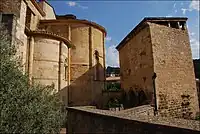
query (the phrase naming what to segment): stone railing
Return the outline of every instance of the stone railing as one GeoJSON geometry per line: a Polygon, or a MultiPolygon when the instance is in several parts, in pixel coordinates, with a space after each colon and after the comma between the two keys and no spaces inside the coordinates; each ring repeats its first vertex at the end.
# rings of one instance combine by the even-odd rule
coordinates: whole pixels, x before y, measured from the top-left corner
{"type": "Polygon", "coordinates": [[[135,115],[129,114],[119,114],[119,112],[114,112],[106,110],[93,109],[86,107],[69,107],[71,108],[67,108],[68,112],[68,133],[137,133],[135,134],[144,133],[158,133],[167,134],[171,133],[178,134],[176,133],[185,134],[196,134],[200,132],[200,130],[199,121],[191,120],[180,119],[170,118],[166,118],[154,116],[146,116],[142,114],[135,115]]]}

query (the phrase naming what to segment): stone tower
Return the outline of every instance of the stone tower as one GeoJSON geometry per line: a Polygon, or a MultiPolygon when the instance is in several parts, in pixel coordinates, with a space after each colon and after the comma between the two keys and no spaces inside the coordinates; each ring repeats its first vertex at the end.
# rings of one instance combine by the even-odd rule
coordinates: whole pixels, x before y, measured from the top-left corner
{"type": "Polygon", "coordinates": [[[193,70],[192,56],[186,24],[187,18],[168,18],[162,17],[160,18],[146,18],[135,27],[122,41],[117,47],[119,52],[120,62],[121,80],[122,86],[127,92],[130,91],[134,92],[132,96],[138,99],[141,105],[145,100],[149,103],[155,97],[155,110],[158,110],[159,115],[164,116],[169,116],[181,118],[194,118],[199,111],[197,93],[195,82],[194,69],[193,70]]]}

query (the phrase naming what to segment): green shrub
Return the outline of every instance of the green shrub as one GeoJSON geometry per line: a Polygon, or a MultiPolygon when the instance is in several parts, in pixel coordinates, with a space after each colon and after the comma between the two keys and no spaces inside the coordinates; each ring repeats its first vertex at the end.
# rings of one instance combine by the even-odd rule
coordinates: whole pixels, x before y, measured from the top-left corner
{"type": "Polygon", "coordinates": [[[113,98],[109,100],[107,104],[108,109],[109,108],[113,108],[120,107],[120,103],[118,99],[115,98],[114,100],[113,98]]]}
{"type": "Polygon", "coordinates": [[[200,122],[200,115],[196,117],[196,120],[199,120],[200,122]]]}
{"type": "Polygon", "coordinates": [[[0,31],[0,57],[1,61],[0,68],[0,124],[0,133],[59,133],[62,124],[65,117],[65,112],[62,112],[62,105],[57,94],[52,90],[54,90],[52,86],[48,86],[48,87],[36,84],[30,86],[28,83],[28,79],[27,75],[22,73],[18,59],[15,55],[16,51],[15,47],[9,44],[9,39],[3,31],[1,26],[0,31]]]}
{"type": "Polygon", "coordinates": [[[110,82],[106,83],[106,90],[109,91],[117,91],[121,90],[121,88],[120,83],[108,83],[110,82]]]}

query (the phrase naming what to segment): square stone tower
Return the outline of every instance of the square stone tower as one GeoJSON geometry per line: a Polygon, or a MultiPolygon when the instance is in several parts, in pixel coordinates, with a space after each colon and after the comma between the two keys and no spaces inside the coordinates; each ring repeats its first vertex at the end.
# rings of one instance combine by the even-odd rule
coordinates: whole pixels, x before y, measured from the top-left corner
{"type": "Polygon", "coordinates": [[[195,82],[194,67],[193,69],[192,55],[190,46],[188,33],[186,25],[187,18],[172,17],[168,18],[162,17],[157,18],[144,18],[122,41],[117,47],[119,53],[120,61],[121,81],[122,87],[125,91],[130,93],[130,91],[135,93],[135,95],[129,95],[129,98],[133,97],[136,98],[137,105],[141,105],[143,101],[150,103],[154,97],[155,110],[158,110],[159,115],[164,116],[170,116],[180,118],[194,118],[199,111],[197,92],[195,82]]]}

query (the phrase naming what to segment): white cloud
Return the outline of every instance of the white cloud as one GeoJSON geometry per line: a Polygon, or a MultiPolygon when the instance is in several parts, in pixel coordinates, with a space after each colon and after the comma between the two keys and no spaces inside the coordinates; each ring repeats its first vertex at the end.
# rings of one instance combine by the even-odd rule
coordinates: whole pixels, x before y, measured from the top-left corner
{"type": "Polygon", "coordinates": [[[200,9],[199,5],[199,1],[195,0],[192,0],[192,1],[189,6],[189,7],[191,10],[195,10],[199,11],[200,10],[199,7],[200,9]]]}
{"type": "Polygon", "coordinates": [[[189,29],[189,25],[187,23],[186,25],[187,29],[189,29]]]}
{"type": "Polygon", "coordinates": [[[76,2],[70,1],[66,3],[71,7],[76,6],[78,4],[76,2]]]}
{"type": "Polygon", "coordinates": [[[181,10],[182,10],[183,15],[185,15],[187,10],[189,9],[182,8],[181,10]]]}
{"type": "Polygon", "coordinates": [[[176,13],[177,13],[177,10],[173,11],[176,13]]]}
{"type": "Polygon", "coordinates": [[[84,9],[88,9],[88,7],[87,6],[83,6],[79,4],[78,3],[78,7],[84,9]]]}
{"type": "Polygon", "coordinates": [[[191,37],[190,42],[192,53],[193,60],[194,59],[199,59],[200,58],[199,55],[200,54],[199,51],[200,51],[199,47],[200,43],[197,39],[193,38],[192,39],[191,37]]]}
{"type": "Polygon", "coordinates": [[[112,39],[112,38],[108,36],[104,39],[106,39],[106,41],[111,41],[112,39]]]}
{"type": "Polygon", "coordinates": [[[199,46],[200,48],[199,44],[200,45],[198,33],[199,35],[199,32],[197,33],[193,32],[195,31],[190,31],[190,29],[187,31],[189,31],[190,43],[191,48],[192,52],[192,55],[193,59],[199,59],[200,57],[199,53],[200,54],[199,52],[200,50],[199,46]]]}
{"type": "Polygon", "coordinates": [[[116,50],[114,45],[109,46],[106,50],[106,65],[108,66],[119,67],[119,55],[117,50],[116,50]]]}
{"type": "Polygon", "coordinates": [[[176,8],[176,3],[174,3],[173,7],[176,8]]]}
{"type": "Polygon", "coordinates": [[[189,34],[191,37],[195,35],[195,33],[193,32],[189,32],[189,34]]]}
{"type": "Polygon", "coordinates": [[[68,3],[67,1],[67,5],[71,7],[78,7],[82,9],[88,9],[88,7],[86,6],[84,6],[78,3],[73,1],[69,1],[68,3]]]}
{"type": "Polygon", "coordinates": [[[193,11],[194,10],[199,11],[200,9],[200,8],[199,4],[200,6],[199,1],[195,0],[192,0],[190,3],[189,7],[187,8],[183,8],[181,9],[184,16],[186,13],[186,11],[193,11]]]}

